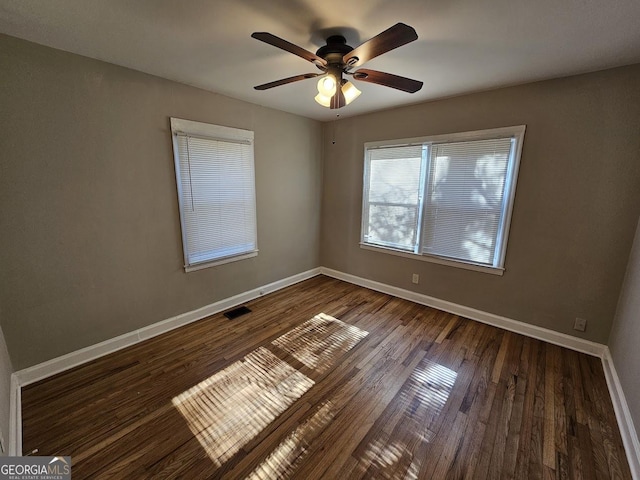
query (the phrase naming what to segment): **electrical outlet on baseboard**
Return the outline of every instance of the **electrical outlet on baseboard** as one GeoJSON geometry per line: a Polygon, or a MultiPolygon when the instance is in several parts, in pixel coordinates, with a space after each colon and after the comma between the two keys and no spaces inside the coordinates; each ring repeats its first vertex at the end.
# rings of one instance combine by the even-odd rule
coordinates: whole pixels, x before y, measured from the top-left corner
{"type": "Polygon", "coordinates": [[[586,328],[587,320],[585,319],[580,318],[576,318],[574,322],[574,330],[585,332],[586,328]]]}
{"type": "Polygon", "coordinates": [[[419,274],[415,273],[412,276],[412,283],[414,284],[418,284],[419,282],[419,274]]]}

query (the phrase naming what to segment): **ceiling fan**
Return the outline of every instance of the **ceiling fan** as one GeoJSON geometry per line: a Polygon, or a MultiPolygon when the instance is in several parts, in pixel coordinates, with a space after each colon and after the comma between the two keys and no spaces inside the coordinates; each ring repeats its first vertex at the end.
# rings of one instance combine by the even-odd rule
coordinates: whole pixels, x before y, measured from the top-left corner
{"type": "Polygon", "coordinates": [[[319,48],[315,54],[298,46],[267,32],[254,32],[251,37],[294,54],[314,64],[323,73],[308,73],[282,79],[256,86],[255,90],[263,90],[310,78],[321,77],[318,83],[318,95],[314,98],[319,104],[332,109],[338,109],[348,104],[360,95],[360,91],[350,82],[343,78],[343,74],[352,76],[355,80],[382,85],[414,94],[422,88],[423,82],[392,74],[368,69],[353,69],[382,54],[416,40],[418,36],[414,28],[402,23],[398,23],[355,48],[346,44],[346,39],[340,35],[334,35],[327,38],[326,45],[319,48]]]}

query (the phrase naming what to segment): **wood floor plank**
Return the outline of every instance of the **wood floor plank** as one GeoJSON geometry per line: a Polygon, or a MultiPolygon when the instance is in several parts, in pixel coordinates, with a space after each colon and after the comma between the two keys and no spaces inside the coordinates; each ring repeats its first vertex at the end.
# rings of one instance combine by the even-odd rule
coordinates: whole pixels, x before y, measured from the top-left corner
{"type": "Polygon", "coordinates": [[[502,342],[494,366],[491,379],[494,383],[498,383],[499,379],[500,379],[505,359],[509,346],[509,340],[511,337],[511,335],[505,333],[505,334],[502,338],[502,342]]]}
{"type": "MultiPolygon", "coordinates": [[[[562,362],[562,350],[558,346],[554,350],[553,366],[554,384],[554,404],[555,442],[556,460],[562,459],[564,468],[567,464],[565,460],[568,458],[567,435],[567,430],[566,407],[567,401],[564,389],[565,385],[561,362],[562,362]]],[[[565,472],[559,472],[559,475],[563,475],[565,472]]]]}
{"type": "Polygon", "coordinates": [[[495,445],[496,435],[498,434],[499,426],[503,419],[496,412],[502,412],[504,403],[508,393],[508,387],[505,381],[499,381],[496,386],[495,396],[492,403],[489,407],[492,414],[489,417],[480,448],[480,453],[479,460],[474,473],[474,478],[489,478],[489,470],[495,445]]]}
{"type": "Polygon", "coordinates": [[[523,478],[539,479],[543,479],[543,467],[544,455],[543,443],[545,416],[544,408],[545,406],[545,388],[546,380],[545,376],[546,354],[546,344],[539,344],[538,353],[535,364],[536,376],[536,382],[534,391],[531,438],[530,445],[528,475],[523,478]]]}
{"type": "Polygon", "coordinates": [[[555,389],[556,363],[557,347],[547,344],[546,349],[545,363],[544,412],[543,456],[543,465],[554,471],[556,467],[556,460],[555,423],[556,425],[555,411],[556,407],[555,402],[555,389]]]}
{"type": "Polygon", "coordinates": [[[438,343],[442,343],[447,337],[454,328],[458,322],[459,318],[456,316],[452,316],[447,325],[440,333],[434,342],[438,343]]]}
{"type": "MultiPolygon", "coordinates": [[[[501,467],[501,478],[513,479],[515,475],[516,466],[520,443],[525,435],[522,434],[523,428],[523,420],[525,409],[525,395],[528,384],[528,378],[531,344],[531,340],[527,338],[522,338],[522,348],[517,373],[513,374],[511,380],[513,383],[514,396],[511,414],[508,422],[506,439],[503,460],[501,467]]],[[[514,359],[514,363],[518,360],[514,359]]]]}
{"type": "Polygon", "coordinates": [[[582,423],[578,423],[577,428],[578,448],[580,453],[579,462],[579,466],[576,467],[582,472],[582,477],[586,480],[591,480],[597,478],[596,473],[596,469],[592,453],[593,449],[589,430],[588,426],[582,423]]]}
{"type": "Polygon", "coordinates": [[[450,469],[451,478],[472,478],[477,464],[479,453],[479,447],[483,438],[487,422],[491,411],[487,406],[491,405],[495,391],[495,384],[490,381],[493,364],[498,351],[498,342],[491,336],[481,335],[482,341],[478,344],[476,352],[481,352],[477,358],[478,362],[474,368],[475,372],[470,386],[460,407],[460,411],[466,414],[468,418],[466,429],[463,433],[464,441],[450,469]]]}
{"type": "Polygon", "coordinates": [[[535,414],[534,405],[536,388],[538,377],[537,359],[539,358],[541,344],[528,338],[525,341],[529,355],[525,365],[520,368],[521,375],[526,375],[526,385],[522,408],[522,416],[518,449],[515,460],[515,467],[512,473],[509,467],[507,474],[513,473],[512,479],[526,479],[529,465],[530,456],[529,454],[532,448],[533,426],[535,414]]]}
{"type": "Polygon", "coordinates": [[[38,449],[39,455],[71,455],[73,479],[123,478],[142,479],[186,478],[193,479],[426,479],[630,479],[631,475],[599,359],[324,276],[319,276],[246,303],[252,311],[230,322],[221,313],[184,326],[22,389],[23,451],[38,449]],[[234,376],[258,357],[267,362],[259,375],[234,376]],[[321,313],[338,321],[308,322],[321,313]]]}
{"type": "Polygon", "coordinates": [[[452,478],[451,472],[452,466],[455,462],[463,443],[464,439],[463,434],[466,429],[468,421],[467,415],[458,411],[452,426],[451,427],[444,443],[444,447],[431,478],[452,478]]]}
{"type": "MultiPolygon", "coordinates": [[[[505,455],[507,451],[508,444],[507,443],[510,427],[513,423],[517,423],[519,419],[513,419],[514,409],[517,417],[517,413],[520,409],[516,403],[518,399],[516,395],[516,388],[518,380],[518,370],[523,338],[519,335],[509,334],[510,339],[509,341],[512,345],[507,356],[507,361],[501,375],[501,382],[506,383],[506,391],[501,413],[500,413],[493,450],[489,467],[489,478],[501,478],[505,465],[505,455]]],[[[514,426],[514,430],[519,427],[514,426]]]]}

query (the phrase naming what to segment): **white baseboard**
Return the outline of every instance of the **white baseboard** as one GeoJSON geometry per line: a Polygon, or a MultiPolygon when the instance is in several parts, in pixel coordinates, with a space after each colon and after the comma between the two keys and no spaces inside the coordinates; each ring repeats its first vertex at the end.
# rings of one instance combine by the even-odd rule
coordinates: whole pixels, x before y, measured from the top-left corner
{"type": "Polygon", "coordinates": [[[589,341],[551,330],[497,315],[411,291],[323,267],[319,270],[325,275],[374,290],[418,303],[507,330],[541,340],[577,351],[602,358],[606,349],[605,345],[589,341]]]}
{"type": "Polygon", "coordinates": [[[628,405],[616,370],[613,361],[609,348],[607,346],[602,360],[605,377],[608,385],[618,424],[627,456],[633,479],[640,480],[640,443],[628,405]]]}
{"type": "Polygon", "coordinates": [[[8,456],[22,456],[22,435],[21,402],[21,391],[19,381],[17,376],[14,372],[11,376],[10,393],[10,414],[8,456]]]}

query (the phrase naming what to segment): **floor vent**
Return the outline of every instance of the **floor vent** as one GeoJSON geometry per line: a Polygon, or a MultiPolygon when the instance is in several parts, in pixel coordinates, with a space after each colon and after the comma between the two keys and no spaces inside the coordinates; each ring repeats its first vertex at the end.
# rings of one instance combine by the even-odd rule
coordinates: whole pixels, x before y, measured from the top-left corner
{"type": "Polygon", "coordinates": [[[245,306],[241,306],[231,310],[224,313],[224,316],[231,320],[232,320],[243,315],[252,312],[249,308],[245,306]]]}

